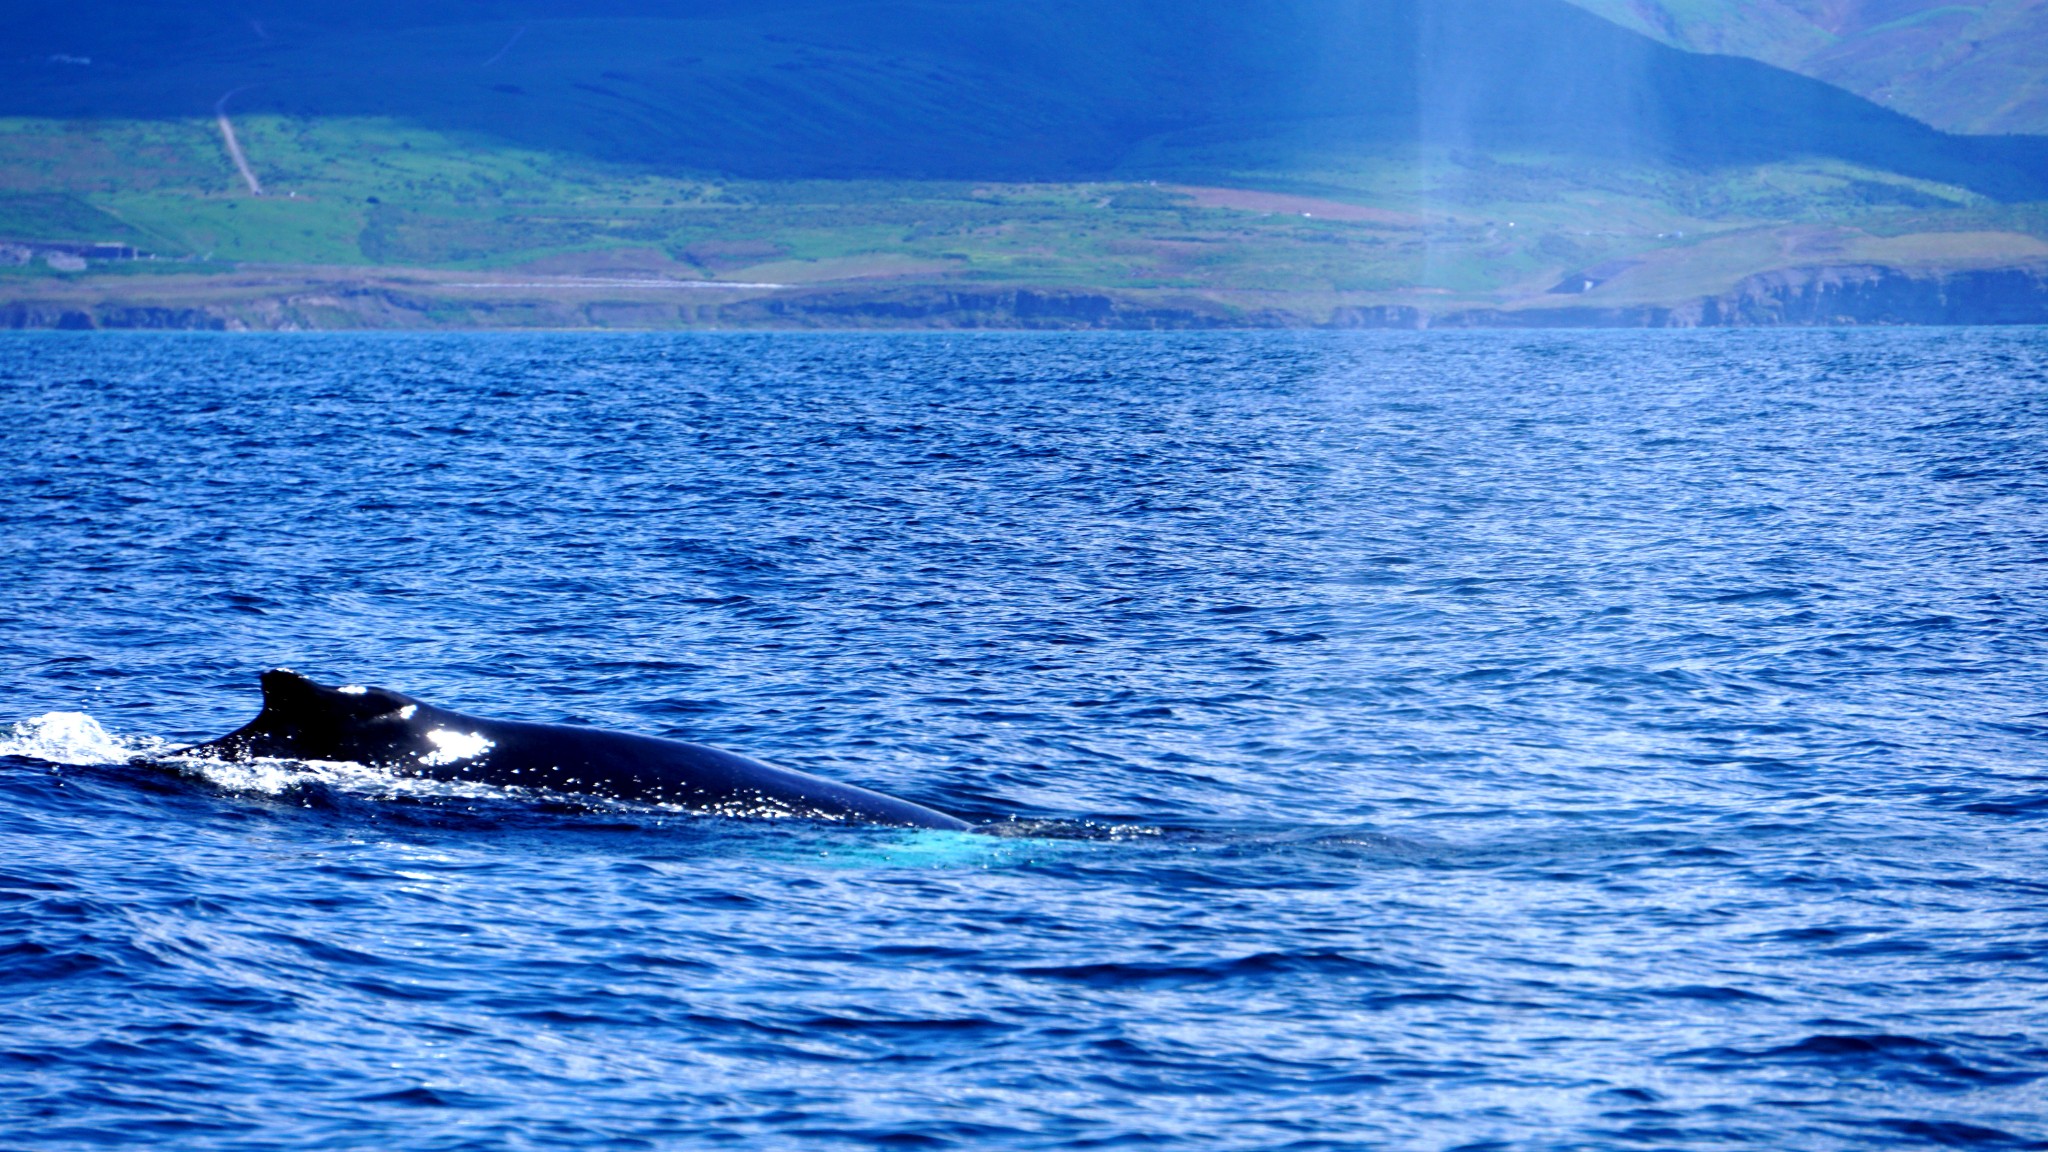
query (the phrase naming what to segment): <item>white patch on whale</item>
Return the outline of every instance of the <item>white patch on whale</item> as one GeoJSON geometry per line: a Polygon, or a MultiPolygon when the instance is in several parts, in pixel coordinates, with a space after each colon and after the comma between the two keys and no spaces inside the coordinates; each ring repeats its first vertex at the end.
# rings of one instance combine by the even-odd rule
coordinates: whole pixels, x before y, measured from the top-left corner
{"type": "Polygon", "coordinates": [[[336,689],[339,693],[350,695],[362,695],[367,693],[367,686],[351,684],[341,686],[336,689]]]}
{"type": "Polygon", "coordinates": [[[421,763],[431,766],[443,766],[474,758],[488,752],[495,743],[478,733],[463,733],[447,729],[433,729],[425,734],[428,741],[435,745],[435,751],[422,754],[419,758],[421,763]]]}

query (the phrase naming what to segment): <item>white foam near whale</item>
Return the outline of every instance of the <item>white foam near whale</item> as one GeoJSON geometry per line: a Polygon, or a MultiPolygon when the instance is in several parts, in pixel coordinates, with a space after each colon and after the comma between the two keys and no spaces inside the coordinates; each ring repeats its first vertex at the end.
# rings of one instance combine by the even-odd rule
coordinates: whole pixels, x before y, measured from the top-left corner
{"type": "Polygon", "coordinates": [[[168,745],[164,740],[148,737],[121,737],[108,733],[94,717],[84,712],[53,712],[14,723],[0,738],[0,754],[30,757],[58,764],[85,766],[123,763],[135,756],[159,751],[168,745]]]}
{"type": "Polygon", "coordinates": [[[507,796],[505,789],[397,776],[386,770],[349,761],[305,760],[259,757],[241,761],[229,761],[207,757],[171,756],[159,761],[184,775],[231,793],[278,797],[313,784],[369,799],[404,797],[423,799],[483,799],[507,796]]]}

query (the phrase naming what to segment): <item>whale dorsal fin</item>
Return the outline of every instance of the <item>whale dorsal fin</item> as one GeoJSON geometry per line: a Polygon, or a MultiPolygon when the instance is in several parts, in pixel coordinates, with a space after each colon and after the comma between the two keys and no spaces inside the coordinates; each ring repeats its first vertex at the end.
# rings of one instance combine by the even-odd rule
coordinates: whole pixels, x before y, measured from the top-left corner
{"type": "Polygon", "coordinates": [[[289,669],[277,668],[262,673],[260,679],[264,700],[262,712],[273,719],[302,721],[321,716],[359,720],[387,714],[418,703],[412,698],[387,689],[350,685],[335,687],[325,686],[289,669]]]}
{"type": "Polygon", "coordinates": [[[182,750],[179,754],[241,760],[257,755],[311,759],[360,759],[363,731],[410,720],[421,706],[415,699],[389,690],[356,686],[328,687],[286,668],[275,668],[260,674],[264,704],[255,719],[228,736],[182,750]]]}

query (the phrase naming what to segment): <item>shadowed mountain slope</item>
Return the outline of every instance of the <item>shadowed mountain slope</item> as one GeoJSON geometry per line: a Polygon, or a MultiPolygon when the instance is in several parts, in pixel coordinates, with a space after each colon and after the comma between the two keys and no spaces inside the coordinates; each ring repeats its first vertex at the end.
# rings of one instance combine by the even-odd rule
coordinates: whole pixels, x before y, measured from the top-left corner
{"type": "Polygon", "coordinates": [[[2048,130],[2048,7],[2039,0],[1990,0],[1962,5],[1942,0],[1572,0],[1618,23],[1687,50],[1747,56],[1830,82],[1946,130],[1977,133],[2040,133],[2048,130]]]}
{"type": "Polygon", "coordinates": [[[519,0],[429,4],[287,0],[165,6],[128,0],[13,5],[0,30],[22,56],[0,81],[0,114],[48,117],[194,117],[231,91],[231,109],[306,116],[381,115],[667,171],[757,177],[1080,179],[1327,167],[1348,157],[1412,148],[1546,153],[1699,167],[1827,157],[1965,187],[2002,199],[2048,198],[2048,139],[1950,137],[1833,87],[1749,60],[1683,53],[1557,0],[1121,0],[1107,4],[1065,0],[694,0],[690,2],[519,0]]]}

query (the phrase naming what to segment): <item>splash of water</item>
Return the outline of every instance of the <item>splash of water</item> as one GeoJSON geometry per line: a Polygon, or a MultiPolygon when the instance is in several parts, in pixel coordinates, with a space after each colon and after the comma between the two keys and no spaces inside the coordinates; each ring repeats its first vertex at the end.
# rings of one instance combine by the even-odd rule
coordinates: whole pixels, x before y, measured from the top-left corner
{"type": "Polygon", "coordinates": [[[0,739],[0,755],[24,756],[64,765],[102,765],[122,763],[138,755],[145,755],[163,750],[168,743],[155,737],[125,737],[111,734],[91,715],[80,712],[51,712],[13,724],[0,739]]]}

